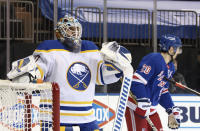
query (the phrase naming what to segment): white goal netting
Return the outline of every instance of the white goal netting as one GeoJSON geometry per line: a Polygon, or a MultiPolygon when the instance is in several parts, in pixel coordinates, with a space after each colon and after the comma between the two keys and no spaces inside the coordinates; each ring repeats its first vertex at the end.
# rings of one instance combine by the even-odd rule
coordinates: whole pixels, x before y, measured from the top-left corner
{"type": "Polygon", "coordinates": [[[11,81],[5,80],[0,80],[0,131],[44,131],[57,130],[55,129],[59,127],[59,87],[54,83],[55,84],[47,83],[38,84],[28,83],[12,83],[11,81]]]}

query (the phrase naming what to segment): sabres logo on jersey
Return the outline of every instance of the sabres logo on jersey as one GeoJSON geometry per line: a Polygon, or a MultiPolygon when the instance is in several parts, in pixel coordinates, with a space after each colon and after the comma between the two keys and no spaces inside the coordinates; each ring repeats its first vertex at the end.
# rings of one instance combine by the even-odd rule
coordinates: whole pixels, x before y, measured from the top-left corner
{"type": "Polygon", "coordinates": [[[74,63],[68,68],[67,73],[67,80],[70,86],[74,89],[78,91],[83,91],[87,89],[91,79],[91,73],[88,66],[85,64],[81,62],[76,62],[74,63]]]}

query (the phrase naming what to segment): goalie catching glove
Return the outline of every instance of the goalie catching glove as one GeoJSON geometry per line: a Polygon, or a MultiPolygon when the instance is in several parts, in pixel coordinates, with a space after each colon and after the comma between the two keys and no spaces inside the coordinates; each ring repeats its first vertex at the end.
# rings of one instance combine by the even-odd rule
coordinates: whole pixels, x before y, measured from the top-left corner
{"type": "Polygon", "coordinates": [[[30,56],[29,56],[25,58],[15,61],[12,64],[12,69],[7,75],[7,76],[10,80],[11,78],[13,82],[22,83],[36,82],[41,81],[41,72],[39,70],[35,61],[35,59],[32,55],[30,56]]]}
{"type": "Polygon", "coordinates": [[[167,110],[168,116],[169,114],[168,119],[168,127],[172,129],[177,129],[180,127],[180,123],[181,119],[180,121],[181,114],[180,116],[181,111],[180,108],[179,108],[176,106],[174,106],[174,107],[167,110]]]}
{"type": "Polygon", "coordinates": [[[119,71],[122,70],[124,74],[131,74],[133,73],[133,69],[131,64],[132,60],[132,57],[130,52],[124,47],[118,44],[117,42],[113,41],[114,42],[103,43],[101,51],[100,51],[102,55],[105,62],[105,63],[107,62],[111,64],[112,63],[115,68],[119,68],[117,69],[119,72],[115,72],[117,73],[121,72],[119,71]]]}

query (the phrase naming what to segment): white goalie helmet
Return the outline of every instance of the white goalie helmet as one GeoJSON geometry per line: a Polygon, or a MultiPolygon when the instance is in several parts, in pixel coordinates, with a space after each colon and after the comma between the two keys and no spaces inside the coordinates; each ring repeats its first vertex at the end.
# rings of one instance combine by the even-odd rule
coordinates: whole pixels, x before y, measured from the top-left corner
{"type": "Polygon", "coordinates": [[[58,27],[55,28],[56,34],[56,36],[59,40],[64,41],[66,39],[68,39],[72,41],[73,42],[77,43],[77,41],[80,41],[82,33],[82,27],[78,20],[73,17],[69,16],[64,16],[64,17],[60,19],[56,26],[58,27]]]}

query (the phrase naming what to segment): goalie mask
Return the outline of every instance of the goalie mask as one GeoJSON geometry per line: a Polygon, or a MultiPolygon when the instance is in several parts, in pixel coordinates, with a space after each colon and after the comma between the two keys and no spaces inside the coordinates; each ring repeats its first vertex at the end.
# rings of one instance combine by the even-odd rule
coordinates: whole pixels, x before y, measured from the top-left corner
{"type": "Polygon", "coordinates": [[[76,48],[81,46],[81,42],[82,28],[81,24],[78,21],[78,20],[72,17],[68,16],[64,16],[64,17],[60,19],[56,26],[57,26],[55,30],[57,39],[59,40],[63,43],[67,45],[68,47],[72,48],[76,48]]]}

